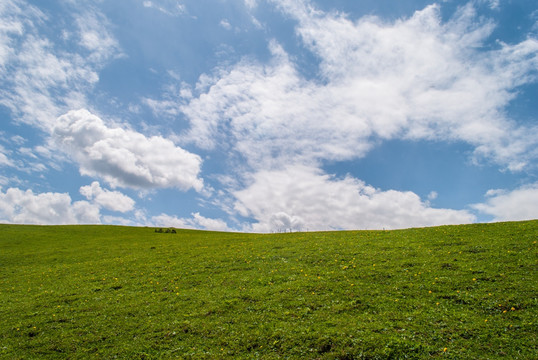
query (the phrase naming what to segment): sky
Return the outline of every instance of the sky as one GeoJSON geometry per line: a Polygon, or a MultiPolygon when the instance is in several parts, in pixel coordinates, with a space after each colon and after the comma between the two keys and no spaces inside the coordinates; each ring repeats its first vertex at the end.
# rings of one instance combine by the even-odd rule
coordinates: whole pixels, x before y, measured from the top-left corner
{"type": "Polygon", "coordinates": [[[224,231],[265,232],[365,229],[390,229],[538,218],[538,4],[534,0],[408,1],[378,0],[50,0],[1,0],[0,11],[0,223],[47,224],[106,224],[189,228],[224,231]]]}

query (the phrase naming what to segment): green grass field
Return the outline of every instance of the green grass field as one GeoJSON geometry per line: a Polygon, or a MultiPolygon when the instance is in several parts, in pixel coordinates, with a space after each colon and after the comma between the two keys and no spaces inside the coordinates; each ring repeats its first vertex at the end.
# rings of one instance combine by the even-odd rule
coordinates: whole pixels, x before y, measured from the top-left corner
{"type": "Polygon", "coordinates": [[[389,231],[361,231],[273,234],[262,235],[178,230],[176,234],[155,233],[153,228],[102,226],[46,226],[0,225],[0,358],[5,359],[175,359],[436,359],[537,359],[538,294],[537,259],[538,221],[529,221],[389,231]]]}

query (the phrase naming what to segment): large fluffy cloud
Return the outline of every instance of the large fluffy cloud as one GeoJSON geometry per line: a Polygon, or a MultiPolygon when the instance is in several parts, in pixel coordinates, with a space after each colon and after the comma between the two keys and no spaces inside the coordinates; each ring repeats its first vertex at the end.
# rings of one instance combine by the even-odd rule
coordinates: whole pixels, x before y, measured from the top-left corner
{"type": "Polygon", "coordinates": [[[253,226],[252,230],[261,232],[287,230],[363,229],[400,228],[446,224],[470,223],[477,219],[466,210],[434,209],[412,192],[383,191],[367,185],[361,181],[351,177],[340,179],[327,175],[314,168],[299,165],[273,171],[261,171],[253,175],[251,185],[234,193],[236,199],[235,208],[241,215],[253,218],[259,222],[253,226]]]}
{"type": "Polygon", "coordinates": [[[86,201],[80,201],[72,202],[71,197],[65,193],[53,193],[51,192],[36,194],[31,190],[24,191],[17,188],[9,188],[5,193],[0,190],[0,222],[5,223],[42,224],[89,224],[100,223],[100,214],[99,207],[86,201]]]}
{"type": "Polygon", "coordinates": [[[175,187],[183,190],[194,189],[200,191],[203,186],[203,182],[198,176],[201,164],[201,158],[177,146],[171,141],[159,136],[147,137],[135,131],[118,127],[108,127],[100,118],[86,110],[71,111],[58,118],[53,130],[53,137],[57,143],[79,163],[81,174],[100,177],[114,187],[119,186],[141,189],[175,187]]]}
{"type": "Polygon", "coordinates": [[[473,205],[473,207],[483,213],[493,216],[493,221],[522,220],[538,219],[538,183],[527,185],[512,191],[500,190],[490,190],[486,195],[487,199],[485,203],[477,204],[473,205]]]}
{"type": "Polygon", "coordinates": [[[280,9],[297,20],[297,32],[305,47],[320,59],[319,72],[323,80],[310,80],[302,77],[284,49],[274,40],[270,46],[273,56],[271,64],[263,64],[247,59],[211,77],[202,77],[196,89],[199,94],[180,107],[192,123],[190,138],[203,147],[230,146],[258,169],[268,165],[300,159],[308,162],[329,159],[343,160],[363,156],[377,141],[398,138],[465,142],[474,147],[476,157],[491,159],[513,170],[520,170],[538,157],[538,127],[517,123],[506,115],[505,108],[516,95],[519,86],[536,80],[538,64],[538,40],[531,38],[516,44],[499,43],[486,51],[484,45],[494,29],[494,23],[477,17],[472,5],[463,6],[448,22],[442,22],[439,6],[433,5],[415,13],[412,17],[388,23],[374,17],[367,17],[354,21],[342,14],[318,12],[305,1],[274,0],[280,9]]]}

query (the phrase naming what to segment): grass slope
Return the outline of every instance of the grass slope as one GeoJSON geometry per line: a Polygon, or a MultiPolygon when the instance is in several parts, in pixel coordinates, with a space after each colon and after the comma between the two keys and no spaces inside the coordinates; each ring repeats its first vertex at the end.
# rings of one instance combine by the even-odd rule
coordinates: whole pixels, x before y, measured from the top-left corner
{"type": "Polygon", "coordinates": [[[106,226],[46,226],[0,225],[0,358],[13,359],[69,358],[126,359],[242,359],[384,359],[417,358],[488,359],[531,359],[537,355],[537,255],[538,221],[530,221],[389,231],[355,231],[258,235],[178,230],[178,234],[158,234],[153,229],[106,226]]]}

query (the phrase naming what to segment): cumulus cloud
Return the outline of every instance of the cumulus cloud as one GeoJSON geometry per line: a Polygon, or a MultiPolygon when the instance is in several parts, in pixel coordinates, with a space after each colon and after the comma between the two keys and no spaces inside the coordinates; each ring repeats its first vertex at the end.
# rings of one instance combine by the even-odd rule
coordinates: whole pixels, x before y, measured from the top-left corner
{"type": "Polygon", "coordinates": [[[177,146],[171,141],[160,136],[147,137],[135,131],[118,127],[109,127],[97,116],[84,109],[75,111],[71,111],[59,117],[53,129],[53,137],[57,144],[75,159],[79,164],[81,174],[85,175],[101,177],[113,187],[119,186],[140,189],[162,188],[175,187],[182,190],[187,190],[191,188],[201,192],[204,182],[198,177],[202,160],[199,156],[191,153],[177,146]]]}
{"type": "Polygon", "coordinates": [[[249,187],[232,193],[236,198],[235,208],[242,216],[254,218],[257,222],[251,230],[258,232],[281,231],[285,229],[301,230],[402,228],[448,224],[470,223],[476,220],[474,215],[464,210],[434,209],[412,192],[382,191],[350,176],[341,179],[322,173],[319,169],[297,165],[281,170],[264,170],[253,174],[249,187]]]}
{"type": "Polygon", "coordinates": [[[134,209],[135,202],[134,200],[118,191],[112,191],[101,188],[99,182],[95,181],[90,185],[81,187],[80,189],[80,193],[92,202],[109,210],[125,213],[134,209]]]}
{"type": "Polygon", "coordinates": [[[228,231],[230,230],[227,225],[226,222],[220,219],[214,219],[205,217],[201,215],[197,212],[191,214],[191,218],[180,218],[164,214],[152,217],[152,220],[155,226],[166,227],[172,227],[188,229],[198,229],[216,231],[228,231]]]}
{"type": "Polygon", "coordinates": [[[271,231],[283,232],[290,231],[299,231],[304,230],[305,226],[305,222],[302,218],[295,216],[291,216],[284,212],[279,212],[272,215],[270,219],[269,224],[271,231]]]}
{"type": "Polygon", "coordinates": [[[538,65],[538,41],[531,37],[517,44],[498,43],[494,49],[485,49],[484,45],[494,30],[494,22],[477,17],[472,5],[463,6],[446,23],[442,20],[439,6],[432,5],[408,18],[388,23],[376,17],[366,17],[353,21],[343,14],[322,12],[313,8],[308,1],[274,0],[278,7],[297,21],[296,31],[306,48],[320,59],[319,71],[322,81],[304,78],[284,49],[275,41],[271,41],[272,61],[266,65],[247,58],[211,77],[201,77],[197,95],[180,108],[192,123],[188,138],[204,148],[228,147],[246,158],[254,168],[300,160],[309,163],[330,159],[345,160],[363,156],[380,141],[394,139],[450,141],[463,141],[474,147],[476,159],[490,159],[514,171],[521,170],[538,157],[538,128],[534,125],[519,124],[508,117],[505,108],[517,94],[518,86],[536,81],[538,65]]]}
{"type": "Polygon", "coordinates": [[[24,191],[17,188],[9,188],[5,193],[0,190],[0,222],[9,223],[38,224],[46,225],[51,224],[95,224],[100,223],[100,216],[99,207],[86,201],[80,201],[72,202],[71,197],[65,193],[54,193],[50,192],[38,194],[34,194],[32,190],[28,190],[24,191]]]}
{"type": "Polygon", "coordinates": [[[489,190],[486,194],[487,202],[473,205],[473,208],[485,214],[492,215],[494,221],[506,221],[525,220],[538,219],[538,183],[527,185],[512,191],[508,191],[500,189],[489,190]]]}

